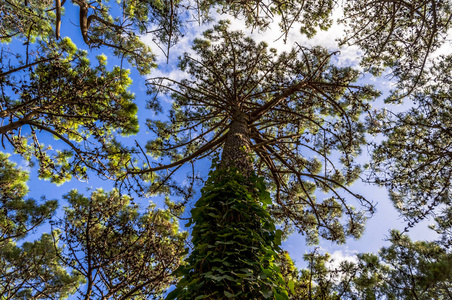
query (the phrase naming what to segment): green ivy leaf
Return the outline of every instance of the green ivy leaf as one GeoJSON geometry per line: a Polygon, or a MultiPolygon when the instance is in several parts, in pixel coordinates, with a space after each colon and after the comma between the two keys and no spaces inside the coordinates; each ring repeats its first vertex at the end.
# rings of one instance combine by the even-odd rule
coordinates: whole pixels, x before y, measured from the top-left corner
{"type": "Polygon", "coordinates": [[[294,282],[295,281],[291,280],[288,282],[288,286],[292,294],[293,294],[295,293],[294,288],[294,282]]]}

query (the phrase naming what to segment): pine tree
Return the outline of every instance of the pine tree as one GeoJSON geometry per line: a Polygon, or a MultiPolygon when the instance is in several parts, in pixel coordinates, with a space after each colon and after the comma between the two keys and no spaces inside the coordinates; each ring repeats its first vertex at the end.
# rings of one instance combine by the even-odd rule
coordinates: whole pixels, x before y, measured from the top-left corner
{"type": "MultiPolygon", "coordinates": [[[[173,163],[128,170],[139,180],[138,175],[152,176],[151,191],[168,181],[168,176],[157,171],[178,168],[185,163],[205,157],[221,156],[192,214],[194,251],[188,260],[189,268],[180,284],[178,299],[187,299],[196,295],[200,297],[243,297],[251,299],[262,297],[282,296],[288,292],[279,293],[278,286],[252,290],[251,284],[237,284],[244,280],[260,282],[264,275],[250,267],[249,273],[233,274],[237,269],[228,269],[224,278],[220,273],[211,274],[201,267],[203,259],[212,247],[212,257],[220,252],[221,237],[208,237],[206,233],[227,224],[233,228],[244,228],[240,224],[248,219],[239,217],[245,208],[252,210],[262,193],[266,193],[265,184],[275,196],[267,208],[272,218],[282,224],[286,233],[293,229],[307,235],[309,243],[316,243],[319,237],[343,243],[347,236],[360,237],[366,212],[354,208],[350,203],[353,199],[371,211],[372,204],[346,187],[359,177],[360,169],[352,159],[360,153],[365,131],[359,116],[370,109],[369,102],[379,94],[367,86],[353,85],[360,73],[349,68],[337,68],[329,62],[332,55],[322,48],[305,49],[301,47],[279,55],[264,43],[257,43],[240,32],[229,31],[227,22],[222,22],[211,30],[206,31],[203,39],[196,39],[193,48],[196,55],[183,55],[179,65],[190,77],[181,81],[175,81],[169,78],[154,78],[149,82],[154,91],[166,91],[174,101],[168,122],[149,121],[149,128],[157,133],[157,138],[146,145],[149,154],[155,157],[169,157],[173,163]],[[316,186],[328,194],[324,199],[316,200],[316,186]],[[340,162],[330,159],[332,153],[338,153],[340,162]],[[242,202],[248,198],[254,200],[250,203],[242,202]],[[315,159],[316,154],[323,160],[315,159]],[[199,294],[188,293],[196,290],[199,294]],[[240,211],[235,205],[243,207],[240,211]]],[[[261,223],[248,228],[257,228],[257,236],[264,232],[258,227],[266,228],[267,217],[259,217],[261,223]]],[[[275,250],[276,241],[272,238],[266,243],[275,250]]],[[[255,263],[260,262],[259,258],[246,257],[255,263]]],[[[281,233],[270,230],[270,234],[280,237],[281,233]]],[[[148,105],[158,109],[158,101],[148,105]]],[[[247,245],[236,241],[241,248],[247,245]]]]}
{"type": "Polygon", "coordinates": [[[46,233],[42,234],[40,238],[32,242],[21,242],[27,235],[44,223],[54,214],[57,206],[57,200],[48,200],[41,204],[33,199],[24,199],[29,190],[26,184],[28,177],[28,173],[18,169],[16,164],[9,160],[9,155],[0,153],[0,253],[0,293],[3,299],[35,299],[65,297],[75,292],[78,285],[82,282],[82,278],[75,274],[69,274],[58,255],[62,248],[54,247],[52,236],[46,233]]]}
{"type": "Polygon", "coordinates": [[[63,247],[59,256],[64,267],[71,268],[77,275],[83,279],[85,284],[79,288],[78,293],[84,299],[160,299],[161,295],[176,280],[172,274],[179,265],[183,256],[186,233],[179,232],[177,223],[168,210],[156,209],[153,203],[143,212],[139,213],[139,206],[131,201],[130,197],[120,194],[115,190],[108,193],[102,190],[92,192],[89,198],[73,190],[64,197],[68,203],[63,217],[59,220],[53,222],[54,229],[53,236],[57,244],[63,247]]]}
{"type": "MultiPolygon", "coordinates": [[[[448,230],[444,227],[448,212],[448,208],[451,204],[451,191],[452,177],[450,149],[451,141],[452,86],[449,76],[452,69],[452,56],[447,58],[436,62],[425,75],[429,80],[420,90],[415,92],[411,98],[416,106],[406,111],[396,114],[386,111],[381,113],[378,130],[385,134],[386,138],[382,143],[375,148],[373,169],[375,173],[372,177],[380,183],[387,186],[394,205],[406,219],[410,227],[434,213],[440,223],[443,219],[443,230],[448,230]]],[[[450,244],[450,233],[448,239],[445,235],[445,242],[450,244]]]]}
{"type": "Polygon", "coordinates": [[[392,299],[449,299],[452,295],[452,288],[451,284],[452,274],[451,270],[452,256],[446,249],[435,242],[418,241],[412,242],[409,237],[393,230],[389,239],[391,246],[380,249],[378,255],[372,253],[358,254],[359,261],[354,265],[355,271],[355,277],[352,281],[346,294],[348,299],[379,299],[383,298],[392,299]]]}

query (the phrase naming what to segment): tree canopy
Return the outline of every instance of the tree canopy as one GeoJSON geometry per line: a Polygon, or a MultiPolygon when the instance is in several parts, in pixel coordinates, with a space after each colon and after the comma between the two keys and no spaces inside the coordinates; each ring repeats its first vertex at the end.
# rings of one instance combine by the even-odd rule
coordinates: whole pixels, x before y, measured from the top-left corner
{"type": "Polygon", "coordinates": [[[144,213],[138,213],[138,205],[131,203],[127,196],[120,196],[116,190],[108,193],[101,190],[94,191],[88,199],[74,190],[65,196],[69,204],[65,209],[65,216],[53,224],[59,231],[53,235],[65,247],[60,256],[65,266],[71,268],[86,281],[87,289],[80,289],[79,293],[86,299],[129,299],[133,298],[150,299],[158,299],[160,294],[166,290],[176,280],[171,275],[181,261],[186,233],[180,233],[176,224],[168,211],[155,209],[155,205],[151,205],[144,213]]]}
{"type": "Polygon", "coordinates": [[[427,72],[437,50],[448,41],[448,31],[451,27],[452,5],[450,1],[433,0],[429,1],[414,1],[393,0],[389,1],[374,1],[370,2],[358,1],[345,1],[343,22],[349,25],[345,37],[341,39],[341,43],[345,43],[358,45],[364,51],[362,65],[373,74],[380,74],[388,68],[395,77],[395,86],[388,100],[395,101],[400,101],[425,83],[424,73],[427,72]]]}
{"type": "MultiPolygon", "coordinates": [[[[315,242],[319,233],[324,238],[344,242],[347,235],[358,237],[362,232],[365,216],[362,212],[354,210],[346,200],[347,196],[353,198],[372,211],[372,204],[346,187],[356,179],[361,171],[352,159],[361,152],[360,148],[364,141],[364,126],[359,119],[360,115],[369,110],[369,102],[379,94],[368,86],[353,85],[360,73],[350,68],[339,68],[329,63],[332,54],[321,48],[308,49],[301,47],[280,55],[263,43],[256,43],[239,32],[228,31],[228,23],[224,22],[204,33],[204,39],[195,40],[193,48],[196,54],[192,56],[185,54],[178,65],[191,76],[179,82],[166,78],[153,78],[148,82],[154,90],[171,94],[174,103],[167,122],[149,120],[148,127],[157,133],[157,138],[147,143],[146,148],[153,157],[170,157],[173,163],[157,167],[149,166],[134,173],[139,174],[153,172],[168,168],[176,168],[184,163],[217,153],[223,148],[223,160],[228,146],[228,134],[233,130],[234,122],[242,118],[247,128],[249,144],[245,145],[254,159],[253,168],[258,176],[263,176],[274,192],[275,197],[271,212],[278,220],[306,234],[315,242]],[[317,187],[330,195],[318,202],[314,194],[317,187]],[[334,152],[341,156],[337,163],[328,157],[334,152]],[[347,219],[343,225],[339,222],[343,213],[347,219]]],[[[158,102],[153,102],[150,106],[159,109],[158,102]]],[[[237,155],[233,153],[231,160],[237,159],[237,155]]]]}
{"type": "Polygon", "coordinates": [[[449,76],[451,72],[451,57],[450,56],[436,62],[430,69],[428,74],[429,80],[420,91],[415,92],[412,97],[415,106],[406,112],[395,114],[388,111],[382,112],[388,116],[383,119],[380,130],[387,135],[387,139],[375,149],[374,156],[376,179],[388,187],[394,204],[408,220],[410,227],[436,210],[438,218],[444,217],[440,211],[450,206],[451,178],[450,164],[451,160],[450,150],[451,130],[451,82],[449,76]]]}

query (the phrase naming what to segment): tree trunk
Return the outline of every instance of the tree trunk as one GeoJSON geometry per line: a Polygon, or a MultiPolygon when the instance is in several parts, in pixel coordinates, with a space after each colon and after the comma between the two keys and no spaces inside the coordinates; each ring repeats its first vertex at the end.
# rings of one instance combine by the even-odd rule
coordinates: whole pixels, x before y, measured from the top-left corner
{"type": "Polygon", "coordinates": [[[253,164],[250,155],[250,134],[248,126],[248,120],[246,114],[240,111],[237,111],[230,125],[228,134],[223,149],[220,165],[220,169],[237,168],[245,178],[248,178],[251,174],[253,170],[253,164]]]}
{"type": "Polygon", "coordinates": [[[287,299],[287,289],[281,281],[282,275],[276,264],[280,241],[277,237],[274,223],[261,198],[266,192],[265,185],[256,184],[251,177],[254,171],[250,148],[251,144],[248,117],[238,109],[231,121],[224,145],[221,160],[217,170],[211,173],[202,191],[202,195],[193,208],[189,225],[194,224],[192,231],[193,250],[186,260],[187,264],[181,269],[184,278],[179,281],[175,290],[168,294],[167,300],[214,299],[264,299],[265,296],[280,299],[287,299]]]}

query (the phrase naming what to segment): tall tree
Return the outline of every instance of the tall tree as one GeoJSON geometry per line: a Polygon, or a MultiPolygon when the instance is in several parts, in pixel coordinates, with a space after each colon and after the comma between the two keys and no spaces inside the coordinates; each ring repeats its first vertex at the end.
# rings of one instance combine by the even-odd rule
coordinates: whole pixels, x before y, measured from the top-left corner
{"type": "Polygon", "coordinates": [[[413,94],[412,99],[416,106],[404,112],[395,114],[385,110],[379,117],[377,131],[383,132],[387,138],[380,145],[375,148],[373,169],[375,173],[373,177],[379,183],[387,186],[395,206],[407,220],[410,227],[434,213],[438,218],[438,222],[442,222],[442,231],[446,234],[445,241],[450,244],[451,240],[449,225],[447,225],[448,208],[451,204],[452,173],[451,167],[451,142],[452,86],[449,74],[452,70],[452,56],[441,58],[428,71],[428,81],[421,90],[413,94]]]}
{"type": "Polygon", "coordinates": [[[78,294],[85,299],[160,299],[161,294],[174,282],[173,272],[179,265],[183,256],[186,233],[180,232],[173,216],[167,211],[155,209],[155,205],[151,205],[144,213],[139,213],[137,204],[131,203],[130,197],[119,195],[118,191],[106,192],[99,190],[93,192],[89,198],[74,190],[64,196],[69,204],[65,209],[64,217],[52,223],[60,230],[54,234],[56,244],[64,244],[63,250],[59,256],[65,266],[74,270],[86,283],[79,288],[78,294]]]}
{"type": "MultiPolygon", "coordinates": [[[[319,47],[308,49],[300,47],[289,52],[278,55],[264,43],[257,44],[240,32],[228,31],[228,22],[222,22],[211,30],[206,31],[203,39],[195,40],[193,48],[195,55],[184,54],[179,65],[189,75],[188,79],[177,81],[167,78],[153,78],[149,83],[154,92],[163,91],[170,94],[174,102],[167,122],[149,120],[149,127],[158,137],[146,145],[149,154],[155,157],[169,158],[172,163],[153,167],[148,159],[142,169],[135,167],[128,172],[138,181],[138,175],[152,176],[154,181],[149,187],[151,191],[165,183],[169,177],[161,172],[157,178],[154,173],[167,169],[175,170],[185,163],[217,155],[222,151],[218,167],[220,173],[225,170],[235,170],[246,179],[255,174],[263,179],[274,195],[274,200],[268,208],[271,216],[283,224],[286,232],[295,229],[307,236],[310,243],[317,243],[319,235],[323,238],[342,243],[347,236],[359,237],[363,230],[363,223],[366,217],[365,212],[354,209],[350,203],[352,199],[372,212],[373,206],[362,197],[352,192],[348,187],[359,175],[360,169],[353,159],[360,151],[360,147],[364,142],[364,127],[359,118],[362,113],[369,110],[369,102],[379,94],[367,86],[353,85],[360,73],[349,68],[338,68],[330,63],[331,54],[319,47]],[[328,195],[319,201],[314,194],[317,186],[328,195]],[[336,161],[330,157],[334,154],[341,158],[336,161]]],[[[211,198],[207,192],[214,188],[208,183],[195,211],[215,206],[206,200],[211,198]]],[[[201,236],[204,223],[198,223],[198,217],[193,215],[194,233],[199,229],[201,236]]],[[[160,105],[157,100],[148,105],[158,110],[160,105]]],[[[244,291],[230,290],[224,296],[244,291]]],[[[253,191],[257,186],[252,184],[247,189],[253,191]]],[[[222,180],[212,180],[214,186],[222,180]]],[[[234,179],[240,183],[244,180],[234,179]]]]}
{"type": "Polygon", "coordinates": [[[379,299],[383,298],[392,299],[448,299],[452,297],[451,273],[452,255],[435,242],[418,241],[412,242],[407,235],[402,235],[396,231],[392,231],[390,239],[391,245],[380,250],[379,255],[371,254],[358,254],[359,259],[355,266],[356,273],[347,295],[351,299],[379,299]]]}
{"type": "Polygon", "coordinates": [[[395,114],[389,110],[378,112],[369,124],[371,131],[384,134],[385,140],[374,148],[371,181],[385,185],[388,189],[395,206],[408,222],[407,228],[430,216],[437,216],[437,229],[443,236],[443,242],[452,245],[451,227],[448,221],[451,188],[450,163],[450,133],[452,129],[450,122],[450,98],[452,61],[450,55],[437,55],[437,50],[450,48],[450,30],[452,22],[452,2],[435,0],[406,2],[397,0],[383,1],[378,0],[373,2],[345,1],[343,22],[349,25],[347,35],[341,42],[358,45],[364,51],[362,65],[376,75],[388,70],[393,76],[393,89],[386,101],[405,104],[408,110],[395,114]]]}
{"type": "Polygon", "coordinates": [[[6,243],[13,239],[16,240],[26,237],[25,236],[31,231],[42,224],[53,215],[58,203],[54,200],[50,200],[40,205],[33,199],[24,199],[28,192],[28,188],[26,184],[28,177],[28,173],[17,168],[17,165],[8,159],[9,155],[0,152],[0,212],[0,248],[6,243]]]}
{"type": "MultiPolygon", "coordinates": [[[[369,103],[378,93],[368,86],[352,85],[360,73],[349,68],[339,68],[329,63],[332,54],[321,48],[308,49],[300,47],[289,52],[278,55],[264,43],[256,44],[252,39],[244,37],[243,33],[228,31],[228,22],[222,22],[212,30],[205,31],[203,39],[197,39],[193,45],[196,55],[185,54],[179,65],[190,77],[179,82],[168,78],[154,78],[149,82],[154,91],[164,91],[170,93],[174,103],[167,122],[148,120],[149,128],[157,134],[157,138],[146,145],[149,154],[156,158],[160,157],[169,158],[172,163],[155,167],[149,166],[131,173],[139,175],[177,167],[185,163],[217,153],[223,149],[221,165],[234,165],[245,175],[251,168],[259,176],[264,177],[275,197],[272,215],[308,234],[312,241],[317,240],[317,228],[323,237],[343,242],[346,235],[359,236],[362,230],[363,215],[347,205],[346,197],[341,194],[341,190],[371,209],[371,204],[346,187],[359,176],[359,168],[353,159],[360,151],[360,147],[364,142],[364,127],[358,117],[370,108],[369,103]],[[318,204],[314,195],[316,186],[330,194],[318,204]],[[342,209],[348,218],[347,223],[342,225],[331,216],[342,214],[342,209]],[[329,158],[334,153],[340,155],[340,164],[329,158]],[[254,159],[253,163],[248,163],[248,155],[254,159]],[[243,138],[233,139],[238,134],[243,138]]],[[[149,188],[158,187],[161,182],[156,181],[149,188]]],[[[158,110],[158,101],[149,104],[158,110]]]]}
{"type": "Polygon", "coordinates": [[[45,298],[50,299],[63,298],[73,293],[83,279],[77,274],[71,274],[66,270],[58,256],[61,249],[55,247],[50,234],[43,234],[38,240],[31,242],[21,242],[25,237],[49,219],[55,212],[57,205],[57,200],[49,200],[39,204],[35,199],[24,199],[29,190],[26,184],[28,177],[28,173],[17,168],[17,165],[11,162],[6,154],[0,152],[0,291],[3,299],[40,299],[45,298]]]}
{"type": "MultiPolygon", "coordinates": [[[[137,132],[136,108],[127,89],[130,83],[127,72],[121,68],[107,69],[105,56],[98,56],[98,66],[91,65],[85,52],[77,50],[68,38],[61,38],[62,14],[69,1],[30,1],[8,0],[0,3],[0,40],[24,43],[22,54],[2,48],[0,81],[1,87],[2,142],[6,141],[29,161],[38,160],[41,177],[60,183],[74,176],[85,179],[90,169],[105,178],[142,179],[152,181],[150,192],[171,188],[189,197],[193,193],[170,181],[171,175],[184,164],[224,152],[193,213],[195,250],[186,270],[206,274],[195,255],[203,257],[202,243],[222,243],[231,237],[236,237],[234,251],[247,251],[252,267],[234,275],[234,282],[263,280],[248,291],[220,290],[224,295],[234,297],[239,292],[264,295],[285,296],[280,269],[275,262],[281,233],[275,230],[272,218],[283,224],[284,235],[294,229],[308,236],[308,242],[315,243],[321,237],[343,243],[347,236],[358,237],[362,232],[365,213],[354,209],[352,203],[362,204],[372,213],[373,206],[348,188],[361,171],[353,159],[364,143],[365,129],[359,117],[369,109],[367,102],[378,94],[369,88],[353,85],[359,74],[348,68],[337,68],[330,64],[331,54],[320,48],[308,49],[301,47],[279,56],[264,44],[257,44],[238,33],[228,31],[225,23],[206,33],[204,39],[195,41],[195,56],[184,55],[180,66],[191,78],[178,82],[159,77],[151,82],[153,87],[173,94],[174,105],[169,122],[149,121],[158,138],[146,145],[151,156],[171,159],[151,163],[146,157],[144,167],[135,165],[124,170],[124,164],[131,161],[129,153],[114,138],[115,133],[129,134],[137,132]],[[238,218],[242,227],[253,229],[241,237],[225,226],[222,241],[204,229],[212,224],[221,225],[236,224],[238,218]],[[40,143],[43,131],[61,140],[69,149],[54,149],[40,143]],[[237,183],[222,194],[218,188],[229,181],[237,183]],[[247,234],[256,234],[252,244],[245,245],[247,234]],[[326,192],[325,198],[318,200],[317,187],[326,192]],[[212,208],[211,215],[198,213],[208,207],[212,208]],[[266,185],[275,198],[269,201],[266,185]],[[218,215],[228,217],[219,222],[218,215]],[[259,283],[266,287],[258,291],[259,283]]],[[[208,20],[209,11],[214,7],[238,17],[245,17],[248,25],[264,29],[278,16],[284,36],[295,23],[302,23],[302,33],[312,36],[318,28],[325,29],[331,25],[330,15],[336,1],[199,1],[195,3],[174,1],[122,1],[108,6],[105,1],[72,0],[79,12],[80,33],[85,44],[91,48],[113,49],[115,55],[124,58],[142,74],[148,74],[154,65],[154,55],[138,35],[152,33],[166,54],[182,33],[188,11],[198,10],[200,18],[208,20]]],[[[365,51],[363,64],[376,74],[390,66],[399,83],[390,100],[398,100],[405,95],[430,99],[421,106],[426,115],[416,117],[422,132],[440,125],[427,123],[429,118],[447,120],[447,109],[438,113],[438,99],[445,97],[429,84],[427,68],[431,53],[444,42],[444,36],[450,26],[450,1],[415,1],[409,4],[398,0],[377,2],[345,1],[345,12],[350,31],[344,42],[356,43],[365,51]]],[[[376,168],[395,161],[398,168],[386,182],[408,217],[416,222],[440,203],[447,205],[449,180],[436,175],[437,183],[427,180],[427,198],[402,202],[397,199],[408,183],[410,196],[422,194],[423,185],[405,176],[409,172],[395,148],[379,149],[387,161],[377,161],[376,168]]],[[[387,145],[396,144],[408,154],[418,140],[400,144],[397,139],[409,132],[413,124],[402,114],[393,120],[405,120],[382,128],[389,137],[387,145]]],[[[16,234],[23,235],[50,215],[55,207],[48,205],[37,220],[23,219],[25,226],[10,226],[4,242],[19,252],[11,242],[16,234]]],[[[421,158],[409,162],[409,167],[421,163],[419,170],[425,167],[424,159],[434,157],[441,150],[441,162],[447,161],[448,144],[435,144],[436,150],[432,154],[429,148],[413,151],[421,158]]],[[[9,222],[26,211],[39,211],[39,206],[32,204],[25,210],[19,204],[0,218],[9,222]]],[[[116,270],[98,268],[121,292],[129,289],[131,284],[117,281],[116,270]]],[[[228,279],[218,272],[210,275],[210,286],[214,291],[228,279]]],[[[437,220],[439,232],[451,232],[446,210],[437,220]]],[[[429,175],[447,174],[447,165],[429,164],[429,175]]],[[[447,138],[448,127],[444,125],[436,136],[447,138]]],[[[110,287],[103,286],[100,293],[111,294],[110,287]]],[[[150,101],[149,106],[158,110],[158,102],[150,101]]],[[[3,207],[14,205],[7,196],[3,207]]],[[[422,138],[427,141],[432,137],[422,133],[422,138]]],[[[9,165],[5,164],[6,174],[11,174],[9,165]]],[[[188,288],[183,282],[179,291],[188,288]]],[[[119,203],[122,197],[111,197],[119,203]]]]}
{"type": "MultiPolygon", "coordinates": [[[[121,68],[107,69],[105,55],[97,56],[98,66],[91,66],[87,52],[78,50],[68,37],[62,37],[62,15],[68,4],[64,1],[10,1],[1,2],[0,38],[3,43],[12,42],[13,51],[4,45],[0,56],[1,68],[0,79],[1,88],[2,146],[7,141],[13,149],[31,163],[38,161],[40,177],[61,183],[74,177],[85,179],[91,170],[104,178],[113,178],[130,156],[114,139],[115,132],[125,135],[137,133],[136,106],[132,103],[133,97],[127,90],[130,84],[128,72],[121,68]],[[43,144],[40,140],[47,140],[45,132],[62,141],[66,149],[55,147],[55,143],[43,144]],[[19,51],[15,47],[18,42],[23,44],[19,51]]],[[[19,289],[14,290],[12,296],[40,297],[45,294],[49,297],[62,297],[72,292],[79,283],[80,276],[86,277],[90,288],[97,287],[97,292],[115,296],[141,293],[148,295],[159,292],[165,280],[159,277],[161,283],[154,285],[155,281],[150,278],[143,281],[142,275],[130,280],[117,282],[117,274],[102,267],[96,269],[112,282],[108,287],[99,288],[100,281],[95,281],[89,272],[84,272],[85,261],[77,265],[79,271],[72,278],[58,266],[63,258],[58,247],[46,254],[44,250],[49,246],[49,236],[43,236],[42,241],[23,245],[26,255],[15,245],[15,241],[48,219],[55,208],[54,200],[38,207],[32,200],[25,202],[5,197],[2,202],[5,214],[1,216],[4,227],[2,244],[5,251],[3,275],[20,274],[30,259],[46,268],[47,264],[52,265],[48,273],[36,272],[41,281],[31,275],[27,278],[18,276],[19,281],[7,280],[8,284],[17,285],[19,289]],[[66,285],[66,290],[39,286],[53,276],[60,287],[66,285]],[[133,283],[135,278],[139,287],[132,288],[133,283]],[[34,213],[30,218],[26,213],[34,213]]],[[[177,12],[195,6],[184,6],[174,1],[124,1],[111,9],[104,1],[91,2],[80,0],[75,0],[71,2],[78,7],[80,32],[85,44],[91,48],[106,47],[113,49],[116,56],[124,58],[142,74],[147,74],[154,65],[154,56],[149,47],[139,39],[138,34],[153,33],[168,50],[181,33],[180,28],[181,19],[177,12]],[[156,24],[158,29],[149,29],[156,24]]],[[[273,2],[269,7],[258,1],[253,9],[232,3],[223,6],[238,15],[245,14],[253,26],[266,27],[273,13],[282,14],[285,23],[285,32],[298,17],[301,8],[297,2],[286,8],[273,2]],[[259,11],[266,8],[265,18],[259,17],[259,11]]],[[[330,3],[326,2],[312,8],[318,22],[327,24],[327,14],[321,14],[322,8],[332,9],[330,3]]],[[[206,13],[215,2],[206,2],[197,7],[206,13]]],[[[11,165],[6,162],[2,171],[8,178],[11,165]]],[[[86,249],[73,246],[71,250],[93,254],[86,249]]],[[[137,240],[128,240],[124,247],[132,247],[137,240]]],[[[314,31],[311,22],[305,24],[309,33],[314,31]]],[[[144,265],[141,256],[134,263],[144,265]]],[[[171,266],[161,270],[165,276],[171,266]]],[[[91,202],[88,210],[97,208],[91,202]]],[[[12,186],[16,188],[22,187],[21,183],[12,186]]],[[[117,202],[120,197],[109,197],[117,202]]],[[[86,239],[93,238],[88,234],[84,234],[86,239]]],[[[89,266],[92,262],[87,257],[86,261],[89,266]]],[[[70,225],[63,227],[69,231],[70,225]]],[[[128,223],[121,228],[133,225],[128,223]]]]}

